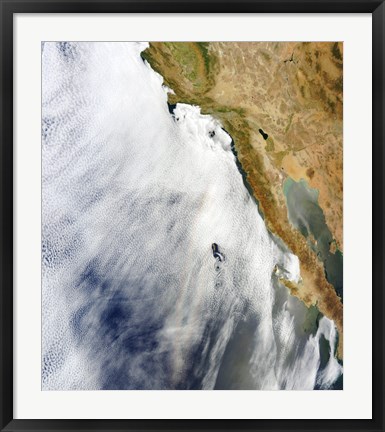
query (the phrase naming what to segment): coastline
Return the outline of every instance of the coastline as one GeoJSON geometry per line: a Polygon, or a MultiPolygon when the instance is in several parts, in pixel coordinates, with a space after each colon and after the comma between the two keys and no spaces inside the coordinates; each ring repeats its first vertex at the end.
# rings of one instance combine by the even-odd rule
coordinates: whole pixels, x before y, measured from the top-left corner
{"type": "MultiPolygon", "coordinates": [[[[272,121],[253,112],[243,99],[233,94],[240,88],[235,84],[242,81],[243,75],[220,80],[228,71],[217,56],[219,48],[223,50],[223,44],[215,44],[214,49],[211,44],[177,43],[150,43],[150,47],[142,52],[142,58],[149,62],[150,66],[163,77],[165,85],[174,91],[168,94],[168,104],[185,103],[200,106],[203,114],[209,114],[218,119],[232,138],[237,161],[242,168],[242,176],[251,190],[268,230],[277,237],[299,258],[302,282],[296,284],[282,279],[283,284],[308,307],[316,304],[321,313],[335,322],[339,335],[338,358],[343,359],[343,308],[341,300],[333,286],[326,278],[324,267],[317,254],[299,230],[293,226],[289,219],[287,205],[282,186],[285,180],[289,177],[296,179],[303,174],[312,187],[319,182],[320,177],[314,174],[314,168],[300,169],[295,155],[304,150],[310,155],[316,151],[299,146],[289,151],[280,148],[271,128],[264,126],[272,121]],[[265,140],[258,129],[263,129],[267,136],[265,140]],[[265,118],[263,127],[255,121],[265,118]],[[228,88],[231,82],[234,89],[228,88]]],[[[326,119],[342,115],[338,99],[339,83],[335,84],[337,98],[333,103],[330,93],[325,103],[330,109],[329,113],[323,108],[325,93],[319,97],[321,106],[319,110],[326,113],[311,117],[310,130],[326,119]]],[[[285,129],[289,143],[300,136],[294,132],[296,126],[298,130],[298,115],[291,114],[285,129]]],[[[318,95],[312,94],[313,88],[307,89],[300,87],[300,97],[318,100],[318,95]]],[[[279,66],[279,70],[285,68],[287,74],[297,65],[292,54],[292,61],[284,61],[284,66],[279,66]]],[[[263,46],[261,57],[266,64],[271,62],[271,56],[263,46]]],[[[337,249],[342,245],[341,229],[333,228],[334,239],[338,232],[337,249]]],[[[281,58],[289,50],[294,49],[292,44],[282,44],[287,46],[281,53],[281,58]]],[[[324,197],[320,207],[330,215],[330,205],[323,205],[324,197]]],[[[318,45],[314,52],[314,59],[323,50],[318,45]]],[[[235,53],[239,52],[239,44],[231,44],[235,53]]],[[[342,63],[338,58],[335,62],[337,70],[342,63]]],[[[327,149],[335,147],[334,137],[327,149]]],[[[337,127],[335,136],[342,137],[337,127]]],[[[251,98],[252,106],[259,104],[251,98]]],[[[318,62],[314,67],[321,67],[318,62]]],[[[317,157],[322,161],[323,155],[317,157]]],[[[314,60],[308,59],[310,64],[314,60]]],[[[336,217],[341,214],[340,209],[336,217]]]]}

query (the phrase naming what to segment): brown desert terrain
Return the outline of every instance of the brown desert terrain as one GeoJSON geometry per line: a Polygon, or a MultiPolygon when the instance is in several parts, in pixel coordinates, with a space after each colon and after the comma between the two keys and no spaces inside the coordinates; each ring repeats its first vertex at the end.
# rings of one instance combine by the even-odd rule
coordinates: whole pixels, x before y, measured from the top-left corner
{"type": "Polygon", "coordinates": [[[338,356],[343,357],[343,305],[334,288],[327,280],[323,264],[309,244],[308,240],[289,222],[286,201],[283,191],[283,182],[289,177],[296,181],[304,179],[310,187],[319,190],[319,205],[323,210],[326,222],[334,239],[330,250],[343,250],[342,222],[343,168],[342,128],[343,50],[342,43],[318,42],[262,42],[166,43],[154,42],[141,54],[164,79],[164,83],[175,92],[169,94],[169,104],[180,102],[199,105],[203,114],[210,114],[219,119],[234,141],[238,159],[242,166],[268,228],[274,235],[279,236],[293,253],[299,257],[302,281],[298,284],[282,280],[292,293],[303,301],[307,306],[316,305],[320,312],[335,322],[339,333],[338,356]]]}

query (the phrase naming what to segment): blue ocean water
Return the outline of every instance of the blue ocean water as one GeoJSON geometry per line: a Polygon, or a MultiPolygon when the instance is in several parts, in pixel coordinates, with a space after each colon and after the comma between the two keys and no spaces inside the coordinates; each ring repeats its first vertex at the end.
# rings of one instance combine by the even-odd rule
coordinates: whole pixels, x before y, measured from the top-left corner
{"type": "Polygon", "coordinates": [[[124,43],[46,42],[42,52],[43,95],[42,118],[42,384],[43,390],[146,389],[296,389],[331,388],[343,371],[335,357],[337,333],[333,322],[319,315],[315,316],[278,281],[274,270],[277,264],[291,281],[300,279],[298,259],[269,233],[254,201],[245,186],[231,147],[231,138],[214,118],[201,114],[198,107],[178,103],[170,113],[163,81],[139,56],[147,43],[124,43]],[[217,244],[223,260],[213,255],[213,243],[217,244]]]}
{"type": "Polygon", "coordinates": [[[286,178],[284,185],[284,189],[287,202],[288,212],[289,218],[291,222],[305,237],[312,235],[315,240],[313,247],[319,258],[323,262],[327,279],[334,287],[338,295],[343,299],[343,254],[337,249],[333,254],[330,250],[330,247],[334,240],[332,235],[326,223],[325,217],[322,209],[318,204],[318,191],[310,188],[302,178],[298,183],[290,178],[286,178]]]}

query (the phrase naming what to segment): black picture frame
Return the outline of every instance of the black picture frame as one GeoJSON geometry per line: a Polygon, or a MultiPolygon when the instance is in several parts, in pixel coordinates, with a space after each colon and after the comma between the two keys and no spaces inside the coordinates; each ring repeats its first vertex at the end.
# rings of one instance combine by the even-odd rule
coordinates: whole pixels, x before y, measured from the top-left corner
{"type": "Polygon", "coordinates": [[[30,0],[0,0],[1,24],[1,185],[0,193],[1,201],[1,286],[0,297],[1,301],[0,366],[0,427],[1,431],[150,431],[242,430],[269,431],[299,430],[336,431],[360,430],[365,431],[384,431],[384,298],[383,294],[384,284],[383,268],[384,262],[383,246],[384,242],[383,220],[384,186],[384,67],[385,57],[384,46],[385,8],[384,1],[364,0],[243,0],[184,0],[180,1],[168,0],[115,1],[93,0],[74,1],[30,0]],[[119,13],[131,13],[145,12],[158,13],[166,12],[177,13],[253,13],[372,13],[373,95],[373,139],[372,143],[373,159],[373,260],[372,264],[373,274],[373,333],[372,337],[373,355],[373,418],[369,420],[220,420],[43,420],[18,420],[13,418],[13,304],[13,110],[13,13],[119,13]]]}

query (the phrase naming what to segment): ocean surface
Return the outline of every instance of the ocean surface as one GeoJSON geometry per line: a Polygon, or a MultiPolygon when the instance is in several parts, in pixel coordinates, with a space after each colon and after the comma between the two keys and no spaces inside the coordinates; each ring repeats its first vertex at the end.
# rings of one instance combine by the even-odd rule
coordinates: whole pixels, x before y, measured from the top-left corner
{"type": "Polygon", "coordinates": [[[299,281],[299,260],[268,232],[256,204],[245,187],[231,148],[231,138],[214,118],[200,113],[199,107],[179,103],[170,111],[162,78],[141,59],[140,52],[147,47],[146,43],[88,43],[48,43],[42,48],[42,390],[174,389],[330,389],[341,378],[342,368],[335,358],[337,332],[333,322],[293,297],[279,282],[274,270],[277,265],[289,280],[299,281]],[[221,256],[213,257],[212,243],[217,244],[221,256]]]}
{"type": "Polygon", "coordinates": [[[333,254],[330,250],[331,245],[334,241],[332,234],[328,228],[322,208],[318,205],[318,190],[310,188],[304,179],[297,182],[290,178],[287,178],[284,183],[283,188],[287,203],[289,220],[307,239],[311,235],[315,241],[313,244],[308,242],[323,263],[327,279],[334,287],[340,298],[343,299],[343,256],[340,250],[337,249],[333,254]]]}

